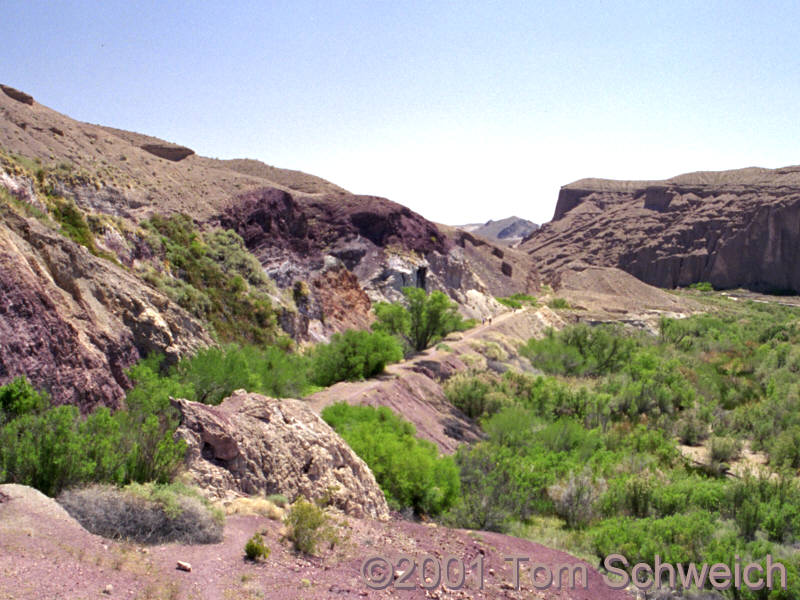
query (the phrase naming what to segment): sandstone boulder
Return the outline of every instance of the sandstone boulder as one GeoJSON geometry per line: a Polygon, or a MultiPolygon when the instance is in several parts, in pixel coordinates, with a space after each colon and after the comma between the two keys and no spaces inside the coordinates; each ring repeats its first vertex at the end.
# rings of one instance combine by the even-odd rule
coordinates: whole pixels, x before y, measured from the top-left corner
{"type": "Polygon", "coordinates": [[[389,515],[387,503],[372,473],[367,466],[331,428],[303,402],[291,399],[275,399],[238,390],[218,406],[210,406],[181,399],[173,399],[173,404],[183,416],[177,434],[188,443],[187,465],[193,481],[212,497],[221,498],[245,494],[282,494],[293,500],[301,496],[311,499],[328,497],[332,505],[353,516],[386,519],[389,515]]]}

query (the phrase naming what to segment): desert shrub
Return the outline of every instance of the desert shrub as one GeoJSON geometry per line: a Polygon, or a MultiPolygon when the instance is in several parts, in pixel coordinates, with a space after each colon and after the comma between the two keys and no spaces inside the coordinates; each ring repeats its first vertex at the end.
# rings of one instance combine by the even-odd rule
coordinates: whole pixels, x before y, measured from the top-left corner
{"type": "Polygon", "coordinates": [[[537,299],[533,296],[522,293],[516,293],[506,297],[497,297],[496,300],[507,307],[515,309],[521,308],[525,305],[533,307],[537,307],[537,299]]]}
{"type": "Polygon", "coordinates": [[[656,515],[663,516],[686,512],[696,509],[703,510],[713,513],[719,513],[725,505],[728,492],[725,480],[717,480],[693,475],[683,477],[673,476],[672,481],[662,483],[652,487],[651,505],[656,515]]]}
{"type": "Polygon", "coordinates": [[[684,413],[675,425],[676,434],[682,444],[693,446],[699,445],[701,441],[707,437],[708,433],[708,427],[706,423],[702,421],[696,411],[691,410],[684,413]]]}
{"type": "Polygon", "coordinates": [[[351,406],[345,403],[338,403],[325,408],[322,413],[323,419],[337,431],[359,457],[363,459],[373,472],[390,505],[397,509],[411,507],[419,514],[436,515],[448,509],[458,497],[459,491],[458,471],[452,457],[444,456],[440,457],[436,446],[430,442],[416,438],[414,426],[396,415],[387,407],[351,406]]]}
{"type": "Polygon", "coordinates": [[[281,508],[285,508],[289,503],[288,499],[285,495],[281,494],[272,494],[267,496],[266,500],[272,503],[281,508]]]}
{"type": "Polygon", "coordinates": [[[164,484],[170,481],[183,461],[186,450],[185,442],[173,436],[179,422],[179,412],[170,403],[169,397],[192,398],[192,387],[180,382],[177,378],[160,376],[160,369],[163,357],[153,355],[129,369],[128,374],[135,386],[126,394],[126,410],[115,413],[123,433],[119,449],[125,457],[125,475],[119,483],[156,481],[164,484]]]}
{"type": "Polygon", "coordinates": [[[422,288],[407,287],[402,289],[405,299],[405,304],[393,304],[382,302],[375,305],[374,310],[377,319],[373,326],[374,331],[381,331],[397,336],[405,341],[411,350],[418,352],[426,349],[451,332],[463,330],[475,325],[473,320],[464,320],[457,312],[457,304],[451,301],[444,293],[437,290],[429,294],[422,288]]]}
{"type": "Polygon", "coordinates": [[[534,440],[535,433],[544,427],[544,420],[530,410],[518,405],[512,405],[504,408],[483,422],[483,428],[491,441],[496,444],[513,448],[523,448],[532,444],[534,440]]]}
{"type": "Polygon", "coordinates": [[[267,559],[270,553],[270,551],[264,543],[262,535],[258,532],[246,541],[244,549],[245,554],[248,559],[252,561],[256,561],[260,559],[267,559]]]}
{"type": "Polygon", "coordinates": [[[491,377],[486,374],[473,374],[464,372],[458,373],[447,380],[443,387],[447,399],[457,408],[471,418],[476,419],[492,414],[502,407],[495,396],[494,401],[489,396],[494,388],[491,377]]]}
{"type": "Polygon", "coordinates": [[[602,441],[596,433],[587,430],[572,419],[562,418],[545,426],[535,434],[535,439],[542,447],[551,452],[560,453],[571,452],[580,448],[582,455],[588,456],[601,447],[602,441]]]}
{"type": "Polygon", "coordinates": [[[571,473],[567,479],[549,488],[548,493],[553,501],[556,513],[564,520],[569,528],[582,528],[589,524],[595,515],[595,505],[600,493],[599,485],[594,480],[588,471],[579,474],[571,473]]]}
{"type": "Polygon", "coordinates": [[[545,493],[546,474],[528,468],[527,464],[518,459],[518,454],[514,449],[487,443],[481,443],[471,447],[461,446],[455,455],[460,475],[461,496],[444,518],[452,526],[481,530],[506,532],[513,521],[525,519],[537,512],[546,512],[552,508],[552,503],[545,493]]]}
{"type": "Polygon", "coordinates": [[[59,503],[88,531],[107,538],[130,540],[140,543],[155,544],[174,542],[189,544],[217,543],[222,540],[223,518],[218,512],[213,511],[199,495],[189,488],[175,484],[167,486],[148,484],[144,485],[134,484],[121,489],[106,485],[96,485],[85,488],[64,491],[58,498],[59,503]]]}
{"type": "Polygon", "coordinates": [[[734,516],[734,521],[742,538],[746,540],[753,540],[758,530],[761,523],[762,516],[760,503],[756,500],[748,497],[739,507],[734,516]]]}
{"type": "Polygon", "coordinates": [[[632,418],[645,413],[650,416],[671,415],[693,406],[695,398],[695,392],[682,372],[679,359],[665,359],[654,351],[642,349],[626,356],[626,363],[619,373],[609,378],[602,387],[603,391],[614,397],[610,405],[612,414],[619,416],[625,415],[632,418]]]}
{"type": "Polygon", "coordinates": [[[290,508],[285,518],[284,522],[287,527],[287,538],[291,540],[296,551],[311,555],[315,554],[318,544],[326,541],[333,546],[338,540],[335,530],[324,510],[315,504],[300,497],[290,508]]]}
{"type": "Polygon", "coordinates": [[[640,519],[628,517],[616,517],[603,522],[592,530],[591,535],[597,556],[604,557],[612,553],[619,553],[626,557],[631,565],[641,562],[653,564],[657,553],[663,562],[675,563],[702,562],[706,556],[706,544],[713,538],[718,526],[716,517],[706,512],[695,512],[687,514],[681,514],[660,518],[651,517],[640,519]]]}
{"type": "Polygon", "coordinates": [[[591,326],[584,324],[577,324],[558,331],[549,328],[543,339],[532,339],[520,349],[520,353],[529,359],[534,366],[552,374],[594,376],[616,371],[626,363],[637,345],[636,341],[618,326],[606,325],[591,326]]]}
{"type": "Polygon", "coordinates": [[[776,466],[789,466],[793,468],[800,468],[800,426],[794,426],[780,433],[771,445],[769,450],[770,462],[776,466]]]}
{"type": "Polygon", "coordinates": [[[706,292],[711,292],[714,288],[710,282],[697,282],[689,285],[689,288],[694,290],[706,292]]]}
{"type": "Polygon", "coordinates": [[[94,237],[91,230],[79,208],[72,202],[63,198],[59,198],[52,201],[51,211],[55,219],[61,226],[61,232],[75,242],[84,246],[94,254],[98,253],[94,241],[94,237]]]}
{"type": "Polygon", "coordinates": [[[288,352],[276,346],[257,347],[248,345],[242,346],[232,344],[221,347],[211,347],[201,350],[193,356],[181,360],[172,371],[177,381],[192,389],[184,397],[209,404],[218,404],[237,389],[245,389],[250,392],[261,393],[275,397],[300,396],[308,386],[308,361],[305,357],[288,352]]]}
{"type": "Polygon", "coordinates": [[[571,308],[570,304],[565,298],[555,297],[548,301],[547,304],[550,308],[557,309],[567,309],[571,308]]]}
{"type": "Polygon", "coordinates": [[[13,419],[28,414],[38,414],[48,407],[49,401],[47,394],[36,390],[25,377],[17,377],[10,382],[0,387],[0,425],[3,425],[13,419]]]}
{"type": "Polygon", "coordinates": [[[715,463],[726,463],[737,458],[741,451],[741,441],[731,437],[715,436],[711,436],[709,448],[711,461],[715,463]]]}
{"type": "Polygon", "coordinates": [[[647,517],[650,513],[650,509],[654,499],[654,486],[651,477],[646,473],[641,472],[634,475],[616,478],[610,483],[608,488],[599,500],[598,505],[602,513],[606,516],[611,516],[622,514],[640,518],[647,517]]]}
{"type": "Polygon", "coordinates": [[[318,385],[327,386],[340,381],[350,381],[367,378],[382,372],[387,364],[401,360],[403,356],[402,346],[393,336],[383,332],[374,332],[354,330],[348,330],[342,333],[333,334],[329,344],[320,344],[313,350],[312,367],[312,380],[318,385]]]}
{"type": "Polygon", "coordinates": [[[83,423],[77,408],[73,406],[50,407],[39,414],[26,414],[13,419],[0,430],[0,471],[5,481],[34,487],[51,497],[68,485],[91,480],[94,472],[94,463],[86,457],[87,448],[91,442],[83,430],[83,423]]]}

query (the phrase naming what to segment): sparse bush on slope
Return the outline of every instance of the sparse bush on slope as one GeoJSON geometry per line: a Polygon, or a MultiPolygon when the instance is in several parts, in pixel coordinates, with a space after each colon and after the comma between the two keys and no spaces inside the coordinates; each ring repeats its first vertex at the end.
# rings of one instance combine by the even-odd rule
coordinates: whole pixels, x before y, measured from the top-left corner
{"type": "Polygon", "coordinates": [[[135,541],[139,543],[156,544],[174,542],[189,544],[201,544],[216,543],[222,540],[224,515],[211,509],[199,495],[189,488],[179,485],[133,484],[121,489],[105,485],[95,485],[87,488],[66,490],[57,499],[71,516],[90,532],[109,538],[135,541]]]}

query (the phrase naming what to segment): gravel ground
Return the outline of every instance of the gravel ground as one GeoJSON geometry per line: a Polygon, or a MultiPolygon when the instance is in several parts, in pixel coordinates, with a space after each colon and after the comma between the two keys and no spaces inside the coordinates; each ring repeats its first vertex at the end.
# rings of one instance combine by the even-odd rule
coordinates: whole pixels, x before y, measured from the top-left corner
{"type": "MultiPolygon", "coordinates": [[[[600,575],[588,564],[588,588],[535,590],[527,567],[523,565],[519,591],[514,588],[512,564],[503,560],[505,556],[524,556],[541,565],[585,564],[571,556],[531,542],[493,533],[456,530],[403,520],[397,515],[387,523],[334,515],[340,542],[320,549],[319,556],[309,557],[294,554],[289,543],[282,540],[283,524],[263,517],[237,515],[228,517],[222,544],[189,546],[173,544],[146,547],[104,539],[86,532],[54,501],[27,487],[3,484],[0,491],[0,550],[0,600],[82,599],[86,598],[244,600],[358,598],[554,598],[584,600],[631,599],[627,593],[607,589],[600,575]],[[409,565],[397,563],[403,553],[418,561],[427,554],[440,562],[448,555],[475,567],[467,573],[463,590],[441,586],[429,590],[422,588],[417,570],[407,579],[415,586],[409,590],[399,590],[409,565]],[[396,577],[385,590],[369,589],[360,571],[365,558],[374,555],[384,556],[395,565],[396,577]],[[266,560],[256,563],[248,562],[243,555],[244,542],[259,530],[272,553],[266,560]],[[479,574],[475,561],[482,557],[484,590],[478,589],[479,574]],[[175,569],[179,560],[192,564],[191,573],[175,569]]],[[[455,562],[451,567],[452,579],[456,579],[455,562]]]]}

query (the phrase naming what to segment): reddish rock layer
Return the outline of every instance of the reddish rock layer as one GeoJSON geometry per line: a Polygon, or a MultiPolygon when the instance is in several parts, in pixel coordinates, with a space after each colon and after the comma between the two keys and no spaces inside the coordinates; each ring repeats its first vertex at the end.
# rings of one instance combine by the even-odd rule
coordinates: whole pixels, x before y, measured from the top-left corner
{"type": "Polygon", "coordinates": [[[594,265],[619,267],[646,282],[661,287],[683,286],[700,281],[708,281],[718,288],[744,287],[764,291],[800,290],[800,166],[774,170],[752,169],[714,173],[694,173],[663,181],[627,182],[583,180],[562,188],[553,220],[527,238],[520,247],[536,259],[542,271],[551,274],[563,269],[571,262],[578,261],[594,265]]]}

